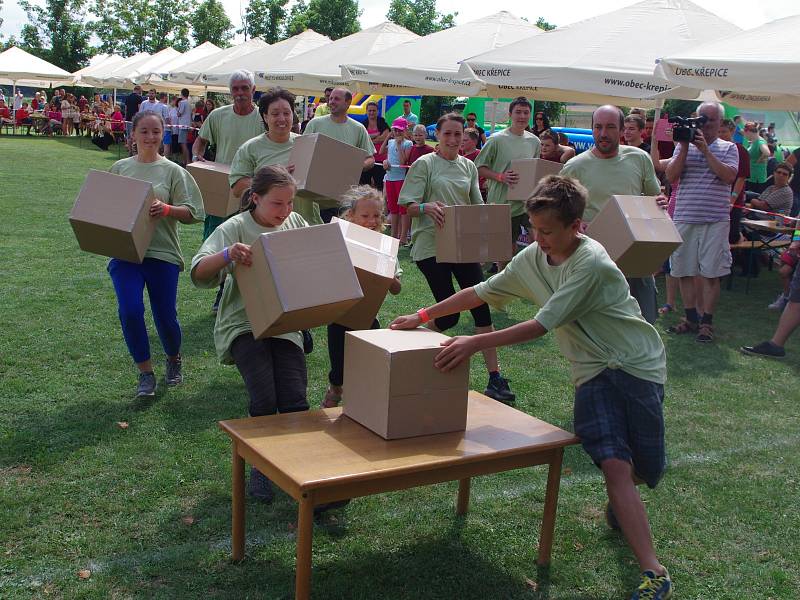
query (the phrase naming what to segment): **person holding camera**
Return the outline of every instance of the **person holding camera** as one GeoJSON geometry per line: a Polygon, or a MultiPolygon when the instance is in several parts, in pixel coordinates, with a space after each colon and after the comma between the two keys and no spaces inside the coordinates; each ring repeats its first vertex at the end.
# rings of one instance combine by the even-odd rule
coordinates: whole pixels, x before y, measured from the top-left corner
{"type": "Polygon", "coordinates": [[[720,278],[730,274],[732,260],[729,245],[730,211],[735,198],[731,194],[731,187],[737,176],[739,158],[735,144],[719,138],[719,129],[724,117],[724,109],[719,102],[703,102],[698,108],[698,118],[688,120],[673,127],[673,138],[676,143],[674,154],[666,170],[667,179],[674,185],[679,184],[673,220],[683,240],[683,244],[671,255],[670,264],[672,276],[678,278],[686,317],[666,331],[678,334],[695,334],[698,342],[708,343],[713,341],[713,313],[720,295],[720,278]],[[702,298],[697,299],[693,278],[698,274],[701,278],[702,298]],[[700,316],[697,310],[698,299],[704,311],[700,316]]]}

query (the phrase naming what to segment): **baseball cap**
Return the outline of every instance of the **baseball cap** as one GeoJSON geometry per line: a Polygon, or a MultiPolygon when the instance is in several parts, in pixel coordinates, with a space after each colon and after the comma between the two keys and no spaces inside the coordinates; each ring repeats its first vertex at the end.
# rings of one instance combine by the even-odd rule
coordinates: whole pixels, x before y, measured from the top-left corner
{"type": "Polygon", "coordinates": [[[408,127],[408,121],[402,117],[397,117],[392,123],[391,127],[396,128],[402,130],[406,130],[408,127]]]}

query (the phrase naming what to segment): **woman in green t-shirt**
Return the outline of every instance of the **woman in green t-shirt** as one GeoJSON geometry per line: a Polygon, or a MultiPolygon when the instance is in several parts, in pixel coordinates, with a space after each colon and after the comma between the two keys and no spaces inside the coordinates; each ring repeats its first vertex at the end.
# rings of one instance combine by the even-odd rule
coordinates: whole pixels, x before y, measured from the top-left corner
{"type": "MultiPolygon", "coordinates": [[[[479,187],[477,166],[459,153],[464,134],[465,119],[460,115],[452,112],[440,117],[436,125],[436,136],[439,143],[437,152],[424,155],[413,163],[406,177],[398,202],[407,208],[407,213],[413,220],[411,257],[426,279],[435,299],[440,302],[455,294],[454,277],[462,290],[483,281],[480,263],[439,263],[436,259],[435,240],[436,228],[442,228],[444,217],[444,206],[479,204],[483,203],[479,187]]],[[[490,348],[482,351],[490,377],[484,394],[509,404],[515,400],[506,380],[500,375],[496,349],[490,348]]],[[[488,305],[483,304],[471,310],[476,333],[486,333],[494,330],[488,305]]],[[[428,326],[437,331],[444,331],[456,325],[460,317],[456,314],[433,320],[428,326]]]]}
{"type": "Polygon", "coordinates": [[[744,135],[748,142],[748,151],[750,162],[750,176],[746,182],[746,190],[754,192],[759,194],[766,189],[767,173],[767,166],[770,156],[770,152],[767,143],[759,134],[757,124],[749,121],[745,126],[744,135]]]}
{"type": "MultiPolygon", "coordinates": [[[[293,332],[263,339],[255,339],[235,277],[234,263],[246,268],[252,264],[251,245],[264,233],[308,226],[307,222],[292,209],[296,188],[295,181],[285,168],[280,166],[265,166],[256,172],[249,185],[251,192],[246,209],[221,224],[205,241],[192,261],[191,280],[198,287],[215,287],[222,273],[226,280],[214,327],[215,346],[221,362],[236,365],[244,381],[249,397],[249,416],[259,416],[308,410],[306,361],[300,332],[293,332]]],[[[252,467],[248,494],[262,501],[269,502],[273,499],[272,487],[267,477],[252,467]]]]}
{"type": "Polygon", "coordinates": [[[182,382],[181,357],[181,329],[178,321],[176,304],[178,277],[183,268],[183,256],[178,241],[177,222],[188,224],[202,221],[204,217],[201,194],[193,177],[182,168],[159,154],[165,123],[160,115],[150,111],[136,114],[132,123],[132,136],[137,148],[137,155],[116,162],[110,169],[112,173],[151,182],[156,198],[151,205],[149,215],[156,220],[155,232],[141,265],[114,258],[108,263],[108,271],[112,279],[119,305],[119,315],[126,345],[140,372],[136,397],[154,397],[156,388],[144,315],[143,291],[146,285],[156,328],[167,358],[165,378],[167,385],[174,386],[182,382]]]}

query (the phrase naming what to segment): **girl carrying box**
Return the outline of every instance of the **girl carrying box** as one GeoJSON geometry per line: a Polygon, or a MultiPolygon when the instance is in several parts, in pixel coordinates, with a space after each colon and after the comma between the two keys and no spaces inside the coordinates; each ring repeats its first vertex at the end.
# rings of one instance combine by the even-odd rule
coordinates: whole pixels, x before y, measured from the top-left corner
{"type": "Polygon", "coordinates": [[[180,349],[182,336],[176,306],[178,277],[184,266],[182,252],[178,241],[177,222],[188,224],[202,221],[204,216],[201,194],[192,176],[178,165],[158,155],[165,124],[160,115],[150,112],[136,114],[133,120],[132,135],[138,149],[136,156],[117,161],[110,169],[111,173],[151,182],[156,196],[149,213],[157,222],[151,243],[141,264],[112,258],[107,268],[113,282],[119,306],[119,315],[126,345],[140,372],[136,396],[151,397],[155,395],[156,381],[152,365],[147,330],[144,318],[143,290],[146,285],[157,331],[167,359],[165,381],[170,387],[182,383],[182,370],[180,349]]]}
{"type": "MultiPolygon", "coordinates": [[[[382,233],[384,225],[384,217],[382,209],[383,201],[379,192],[370,186],[364,185],[352,188],[350,192],[342,198],[347,207],[341,218],[358,225],[382,233]]],[[[329,385],[322,404],[322,408],[331,408],[339,405],[342,398],[345,332],[353,330],[337,323],[327,325],[328,350],[331,367],[329,374],[329,385]]],[[[398,261],[395,273],[395,277],[389,289],[390,294],[396,295],[400,293],[401,283],[399,278],[402,273],[398,261]]],[[[381,327],[376,318],[372,325],[372,330],[381,327]]]]}
{"type": "MultiPolygon", "coordinates": [[[[249,204],[241,212],[221,224],[205,241],[192,261],[191,278],[194,285],[203,288],[217,287],[221,273],[227,276],[214,327],[214,343],[221,363],[236,365],[244,381],[249,397],[249,416],[258,416],[309,410],[306,398],[307,379],[306,364],[301,333],[293,332],[258,340],[254,338],[234,272],[235,263],[246,269],[252,264],[251,246],[262,233],[309,226],[303,217],[292,211],[296,186],[293,178],[283,166],[265,166],[256,171],[250,182],[249,204]]],[[[251,468],[251,475],[248,494],[267,503],[274,499],[270,481],[255,468],[251,468]]]]}
{"type": "MultiPolygon", "coordinates": [[[[473,162],[459,154],[464,132],[465,119],[457,113],[449,113],[439,118],[435,130],[440,149],[420,157],[410,167],[398,203],[407,207],[407,212],[413,219],[411,257],[426,279],[435,299],[440,302],[455,294],[453,277],[463,290],[483,281],[480,263],[437,263],[435,245],[436,228],[444,226],[444,206],[479,204],[483,203],[479,188],[477,168],[473,162]]],[[[495,348],[486,348],[482,352],[490,375],[485,394],[499,401],[510,403],[516,400],[506,380],[501,376],[495,348]]],[[[494,332],[488,304],[481,303],[471,308],[476,333],[494,332]]],[[[458,324],[459,315],[445,315],[427,325],[435,331],[444,331],[458,324]]]]}

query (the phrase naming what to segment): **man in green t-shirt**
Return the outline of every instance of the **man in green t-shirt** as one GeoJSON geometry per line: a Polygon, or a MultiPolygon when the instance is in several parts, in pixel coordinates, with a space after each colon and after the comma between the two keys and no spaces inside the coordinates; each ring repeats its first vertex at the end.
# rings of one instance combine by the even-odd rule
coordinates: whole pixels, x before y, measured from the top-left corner
{"type": "MultiPolygon", "coordinates": [[[[562,175],[574,177],[588,189],[589,196],[584,216],[584,222],[591,222],[604,207],[612,195],[637,195],[658,196],[665,206],[667,200],[661,195],[661,188],[651,159],[647,153],[636,147],[620,145],[620,135],[623,129],[625,116],[617,106],[606,105],[596,109],[592,116],[592,130],[595,144],[593,148],[569,160],[561,171],[562,175]]],[[[632,296],[638,301],[643,316],[651,325],[658,317],[655,279],[651,276],[643,278],[628,278],[632,296]]]]}
{"type": "Polygon", "coordinates": [[[540,182],[526,206],[536,241],[516,255],[504,270],[480,284],[462,290],[435,305],[396,319],[391,329],[412,329],[428,321],[477,307],[485,302],[499,309],[514,299],[528,300],[540,307],[534,318],[498,331],[451,338],[433,360],[436,368],[447,372],[483,349],[527,342],[553,331],[561,351],[570,362],[575,386],[574,429],[588,455],[604,474],[609,502],[607,517],[610,526],[621,529],[642,571],[641,582],[631,600],[669,598],[673,590],[670,576],[656,555],[647,514],[635,484],[642,482],[655,488],[666,468],[663,409],[666,357],[662,340],[654,328],[643,319],[622,274],[599,243],[579,233],[588,192],[572,178],[551,175],[540,182]]]}
{"type": "MultiPolygon", "coordinates": [[[[192,161],[204,161],[204,155],[208,144],[214,145],[216,149],[215,162],[230,165],[238,149],[247,141],[264,133],[264,124],[253,102],[253,94],[255,90],[254,74],[246,70],[238,70],[231,74],[229,81],[229,88],[234,100],[233,104],[217,108],[210,113],[203,124],[192,147],[192,161]]],[[[226,218],[207,214],[204,225],[203,240],[207,239],[210,235],[226,218]]],[[[213,307],[216,313],[222,294],[223,287],[221,283],[213,307]]]]}
{"type": "MultiPolygon", "coordinates": [[[[307,125],[303,135],[320,133],[342,142],[363,149],[367,154],[363,167],[364,172],[371,169],[374,164],[375,145],[371,140],[366,128],[360,123],[348,117],[348,110],[352,102],[352,94],[348,89],[341,87],[336,87],[331,92],[327,103],[330,113],[324,116],[313,118],[307,125]]],[[[319,210],[322,218],[326,223],[339,213],[337,208],[319,210]]]]}
{"type": "Polygon", "coordinates": [[[509,168],[512,160],[536,158],[540,156],[540,142],[538,137],[525,129],[530,123],[532,106],[528,98],[518,97],[511,102],[509,108],[510,126],[504,130],[493,133],[485,143],[475,161],[480,176],[486,179],[488,183],[487,204],[511,204],[511,238],[512,254],[518,250],[516,243],[521,227],[530,228],[524,202],[511,202],[507,200],[508,186],[519,182],[519,174],[509,168]]]}

